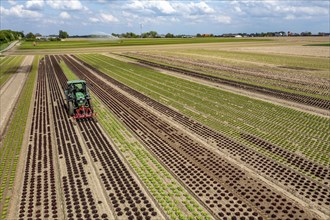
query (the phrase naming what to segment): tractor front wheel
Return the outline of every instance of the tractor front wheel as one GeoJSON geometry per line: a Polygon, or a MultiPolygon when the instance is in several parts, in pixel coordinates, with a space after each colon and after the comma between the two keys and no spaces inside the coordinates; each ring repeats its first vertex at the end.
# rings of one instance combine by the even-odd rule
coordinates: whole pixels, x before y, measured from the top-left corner
{"type": "Polygon", "coordinates": [[[72,102],[68,102],[68,112],[70,116],[73,116],[74,114],[74,110],[73,103],[72,102]]]}

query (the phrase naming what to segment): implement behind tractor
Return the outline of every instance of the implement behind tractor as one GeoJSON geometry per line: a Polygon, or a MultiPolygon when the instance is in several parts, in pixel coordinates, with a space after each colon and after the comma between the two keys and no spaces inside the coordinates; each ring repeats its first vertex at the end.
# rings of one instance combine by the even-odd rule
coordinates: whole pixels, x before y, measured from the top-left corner
{"type": "Polygon", "coordinates": [[[69,115],[76,119],[87,118],[92,118],[95,114],[91,105],[91,99],[86,85],[86,81],[82,80],[72,80],[67,82],[67,89],[65,90],[65,94],[67,102],[67,106],[69,115]]]}

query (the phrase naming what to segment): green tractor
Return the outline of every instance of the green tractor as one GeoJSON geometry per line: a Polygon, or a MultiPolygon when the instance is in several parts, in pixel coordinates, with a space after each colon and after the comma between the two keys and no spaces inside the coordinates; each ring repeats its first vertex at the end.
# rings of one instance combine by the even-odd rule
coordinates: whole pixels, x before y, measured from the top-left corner
{"type": "Polygon", "coordinates": [[[90,118],[94,116],[95,114],[91,105],[91,98],[87,88],[86,81],[84,80],[72,80],[67,82],[67,89],[65,90],[65,94],[67,102],[67,107],[69,115],[76,119],[86,118],[90,118]]]}

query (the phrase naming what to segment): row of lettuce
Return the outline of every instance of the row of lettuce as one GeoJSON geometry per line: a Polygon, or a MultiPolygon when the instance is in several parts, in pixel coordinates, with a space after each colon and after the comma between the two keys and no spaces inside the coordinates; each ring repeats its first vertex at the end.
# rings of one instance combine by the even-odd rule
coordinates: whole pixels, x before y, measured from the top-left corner
{"type": "MultiPolygon", "coordinates": [[[[97,117],[99,122],[121,152],[140,179],[145,185],[149,191],[168,216],[172,219],[210,219],[208,212],[202,207],[199,204],[173,177],[141,144],[135,139],[125,127],[108,109],[104,107],[101,101],[97,97],[93,95],[93,105],[94,109],[97,113],[97,117]]],[[[60,65],[69,80],[77,79],[64,62],[60,62],[60,65]]]]}
{"type": "Polygon", "coordinates": [[[203,75],[209,75],[223,79],[256,86],[260,86],[265,88],[297,94],[304,95],[313,98],[318,98],[322,100],[329,100],[329,81],[328,72],[330,65],[327,58],[319,57],[308,57],[281,55],[275,55],[246,52],[226,51],[204,50],[173,50],[175,51],[157,52],[133,52],[127,53],[129,56],[159,64],[172,67],[176,67],[182,69],[196,71],[203,75]]]}
{"type": "Polygon", "coordinates": [[[112,77],[158,101],[159,102],[170,106],[200,122],[245,145],[255,149],[260,152],[276,160],[284,162],[285,160],[269,151],[242,138],[242,133],[252,135],[294,153],[301,155],[309,160],[322,165],[328,166],[330,161],[328,156],[330,152],[329,145],[330,138],[328,134],[330,130],[329,124],[330,122],[329,118],[310,114],[304,112],[243,96],[238,95],[214,88],[160,73],[150,69],[120,61],[103,55],[95,54],[82,54],[78,57],[89,63],[112,77]]]}

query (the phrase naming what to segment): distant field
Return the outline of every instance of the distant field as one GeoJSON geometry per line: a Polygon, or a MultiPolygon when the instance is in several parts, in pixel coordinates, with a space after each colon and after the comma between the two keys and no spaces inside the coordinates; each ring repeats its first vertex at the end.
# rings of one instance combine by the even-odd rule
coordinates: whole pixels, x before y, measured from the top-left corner
{"type": "Polygon", "coordinates": [[[271,41],[268,39],[254,39],[248,38],[250,39],[226,38],[179,38],[167,39],[158,38],[154,39],[129,39],[107,40],[94,40],[96,41],[88,40],[78,40],[70,39],[65,41],[55,42],[38,42],[37,46],[33,46],[33,42],[23,42],[20,47],[20,49],[56,49],[77,48],[82,48],[103,47],[122,46],[145,45],[152,45],[175,44],[181,44],[200,43],[233,42],[239,42],[262,41],[271,41]]]}

